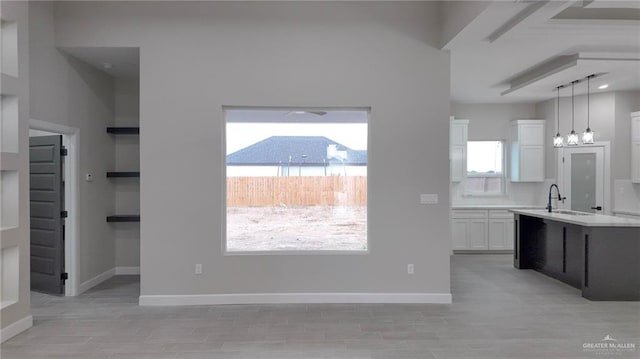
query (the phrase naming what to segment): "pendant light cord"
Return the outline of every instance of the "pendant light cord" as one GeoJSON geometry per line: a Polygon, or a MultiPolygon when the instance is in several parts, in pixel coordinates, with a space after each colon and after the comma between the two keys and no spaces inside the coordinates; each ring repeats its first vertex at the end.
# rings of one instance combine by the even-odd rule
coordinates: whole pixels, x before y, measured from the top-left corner
{"type": "Polygon", "coordinates": [[[576,81],[572,82],[572,132],[574,132],[574,88],[575,82],[576,81]]]}
{"type": "Polygon", "coordinates": [[[587,95],[587,118],[588,124],[587,129],[590,129],[590,80],[592,76],[593,75],[591,75],[587,77],[588,90],[587,95]]]}
{"type": "Polygon", "coordinates": [[[559,123],[560,109],[560,93],[559,93],[561,86],[560,86],[558,87],[557,88],[557,133],[560,133],[559,123]]]}

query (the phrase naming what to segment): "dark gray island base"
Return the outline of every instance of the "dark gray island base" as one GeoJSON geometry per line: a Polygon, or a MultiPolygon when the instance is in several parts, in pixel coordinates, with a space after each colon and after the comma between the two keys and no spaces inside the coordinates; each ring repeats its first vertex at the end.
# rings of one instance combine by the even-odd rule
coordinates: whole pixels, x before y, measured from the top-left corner
{"type": "Polygon", "coordinates": [[[603,301],[640,301],[640,221],[628,220],[616,217],[597,215],[586,215],[578,216],[569,214],[561,215],[551,214],[545,215],[543,211],[524,211],[514,210],[515,222],[514,267],[521,269],[532,269],[582,290],[582,296],[590,300],[603,301]]]}

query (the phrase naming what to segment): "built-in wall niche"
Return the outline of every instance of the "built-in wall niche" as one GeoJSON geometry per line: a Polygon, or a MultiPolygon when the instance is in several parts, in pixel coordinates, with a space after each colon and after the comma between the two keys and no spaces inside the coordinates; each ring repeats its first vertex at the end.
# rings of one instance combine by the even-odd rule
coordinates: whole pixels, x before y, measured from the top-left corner
{"type": "Polygon", "coordinates": [[[14,77],[18,77],[18,45],[17,36],[18,30],[17,23],[13,21],[9,21],[1,20],[1,37],[2,43],[1,48],[2,52],[1,59],[1,65],[0,69],[3,74],[9,75],[14,77]]]}
{"type": "Polygon", "coordinates": [[[1,308],[3,309],[8,306],[17,302],[19,298],[19,285],[18,281],[19,275],[19,249],[16,245],[11,247],[3,248],[0,255],[0,276],[1,280],[0,289],[1,290],[0,295],[1,308]]]}
{"type": "Polygon", "coordinates": [[[1,103],[0,124],[0,151],[3,152],[17,153],[19,148],[18,137],[19,128],[18,105],[18,99],[16,96],[2,95],[0,98],[1,103]]]}
{"type": "Polygon", "coordinates": [[[17,171],[0,171],[0,184],[1,192],[0,203],[1,201],[0,210],[0,228],[4,229],[18,226],[19,206],[19,180],[17,171]]]}

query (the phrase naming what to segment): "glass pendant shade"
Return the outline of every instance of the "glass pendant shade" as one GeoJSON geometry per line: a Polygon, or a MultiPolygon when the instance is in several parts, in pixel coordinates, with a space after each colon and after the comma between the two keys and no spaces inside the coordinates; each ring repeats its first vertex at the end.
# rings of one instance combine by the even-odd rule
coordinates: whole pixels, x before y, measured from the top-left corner
{"type": "Polygon", "coordinates": [[[565,146],[564,145],[564,137],[559,133],[558,133],[554,136],[553,141],[553,146],[557,148],[565,146]]]}
{"type": "Polygon", "coordinates": [[[585,144],[593,144],[594,142],[594,135],[593,131],[589,128],[588,128],[583,132],[582,137],[582,143],[585,144]]]}
{"type": "Polygon", "coordinates": [[[578,135],[573,129],[570,134],[567,137],[567,145],[570,146],[574,146],[578,145],[578,135]]]}

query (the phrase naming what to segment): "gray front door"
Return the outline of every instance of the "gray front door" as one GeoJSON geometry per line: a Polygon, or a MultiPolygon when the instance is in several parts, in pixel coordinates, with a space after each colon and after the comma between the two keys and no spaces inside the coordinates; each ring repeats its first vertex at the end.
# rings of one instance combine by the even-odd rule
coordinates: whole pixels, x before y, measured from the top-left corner
{"type": "Polygon", "coordinates": [[[56,135],[54,136],[30,137],[30,225],[31,243],[30,247],[31,279],[31,290],[52,294],[64,294],[64,221],[63,217],[64,203],[64,188],[62,174],[62,136],[56,135]]]}

